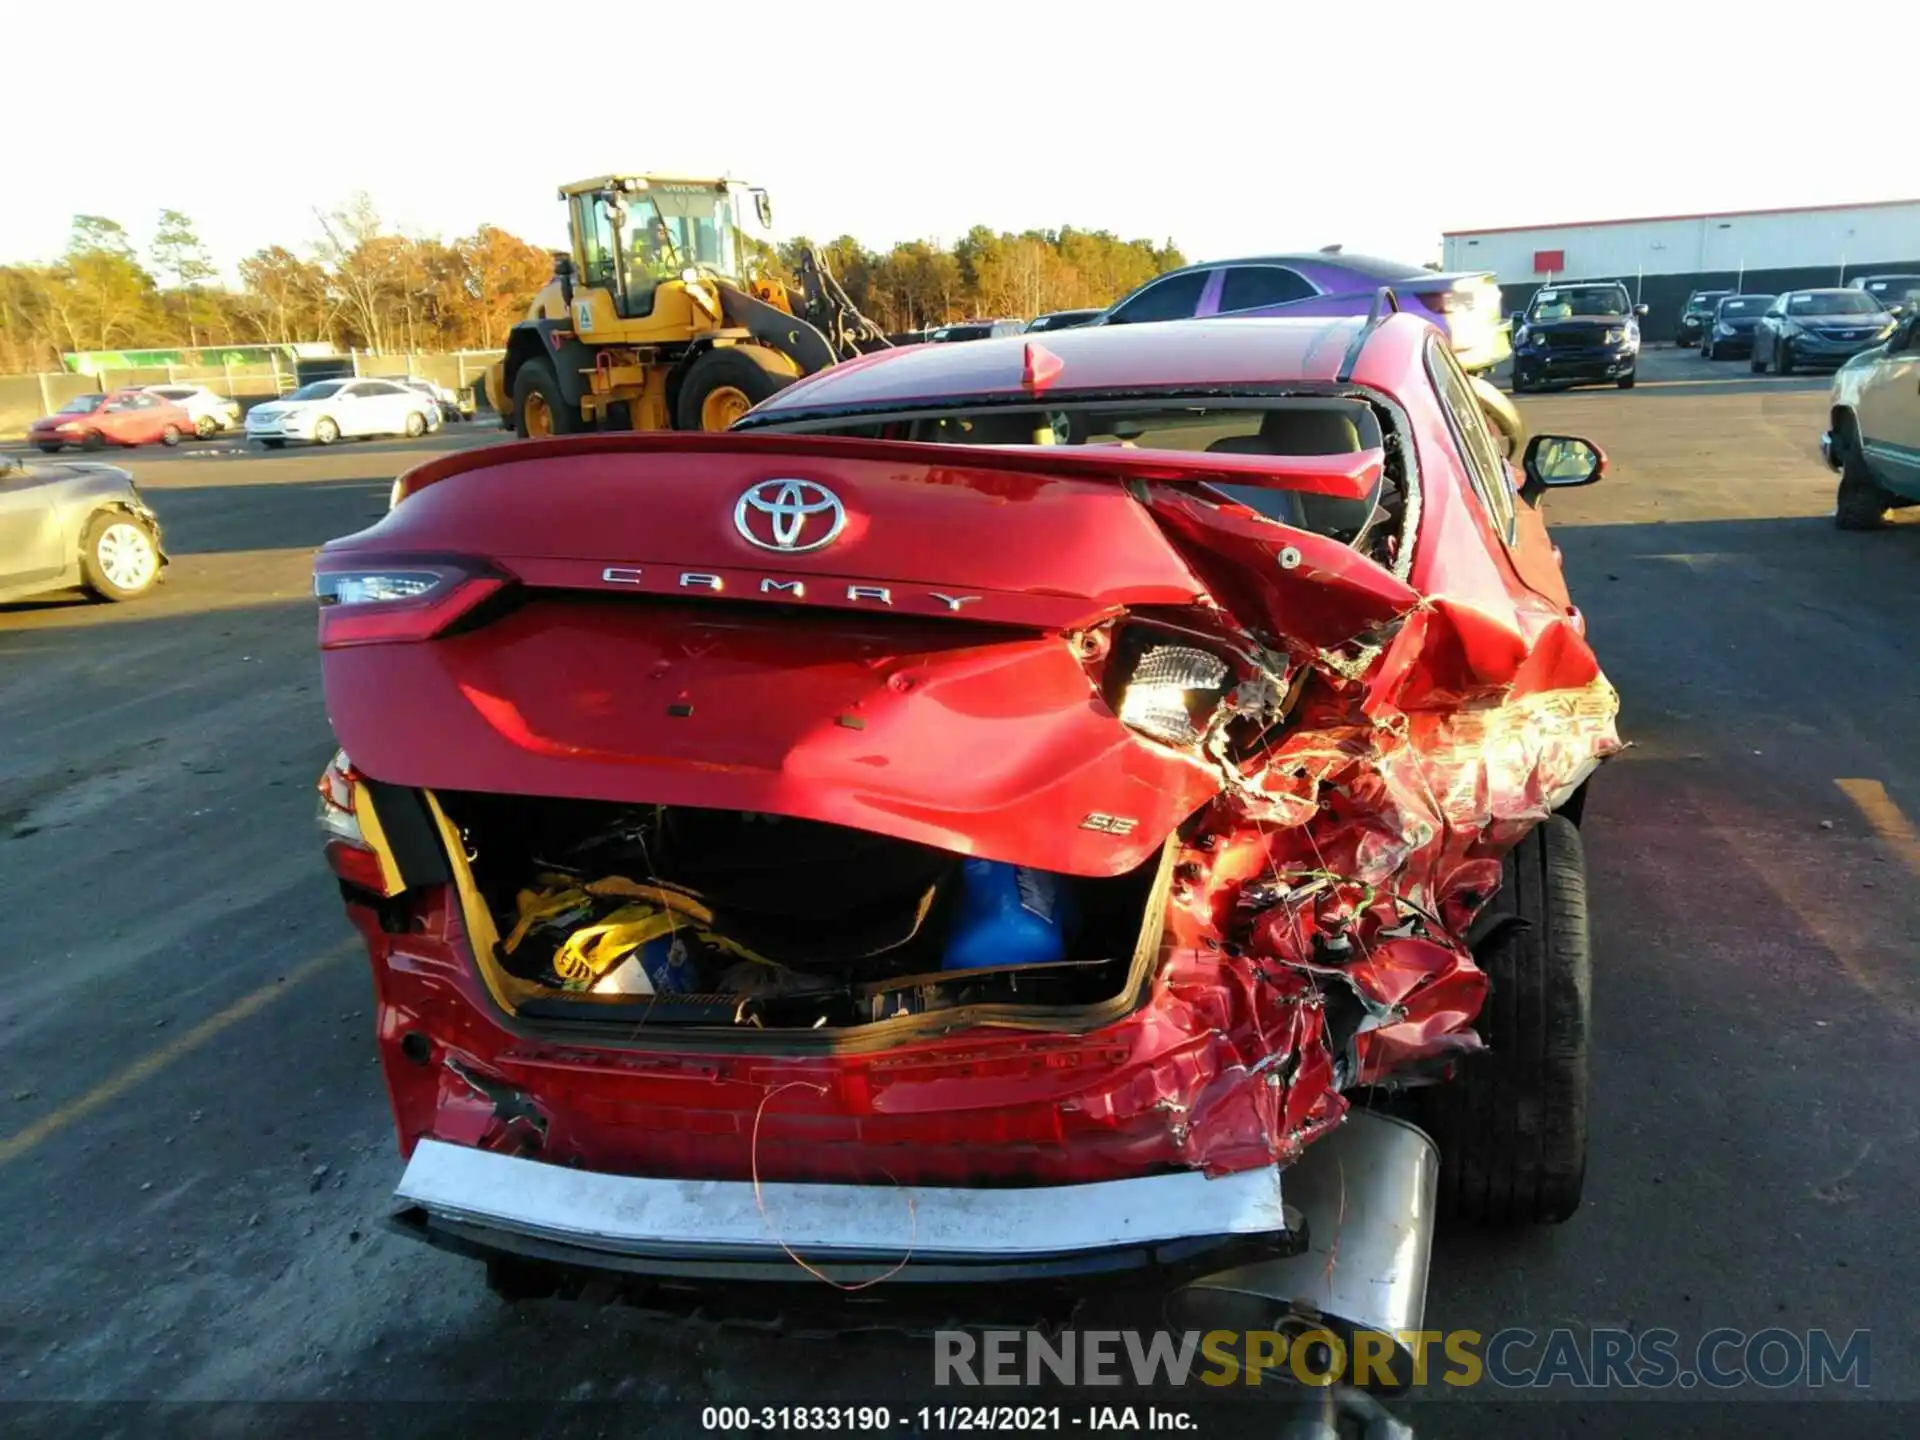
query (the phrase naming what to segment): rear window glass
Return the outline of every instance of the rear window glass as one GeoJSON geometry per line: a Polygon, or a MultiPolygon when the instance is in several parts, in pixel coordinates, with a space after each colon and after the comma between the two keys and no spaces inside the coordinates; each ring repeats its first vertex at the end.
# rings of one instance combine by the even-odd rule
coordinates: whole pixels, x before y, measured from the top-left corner
{"type": "Polygon", "coordinates": [[[1878,298],[1895,298],[1920,292],[1920,276],[1884,277],[1866,281],[1863,287],[1867,292],[1878,298]]]}
{"type": "Polygon", "coordinates": [[[1418,265],[1373,256],[1342,253],[1321,257],[1323,263],[1355,273],[1367,278],[1386,282],[1427,277],[1437,273],[1418,265]]]}
{"type": "Polygon", "coordinates": [[[1719,303],[1719,314],[1723,316],[1744,316],[1761,314],[1772,302],[1773,296],[1746,296],[1729,298],[1719,303]]]}
{"type": "Polygon", "coordinates": [[[1311,297],[1316,293],[1306,281],[1290,270],[1274,266],[1241,266],[1228,269],[1223,285],[1219,306],[1221,314],[1291,303],[1311,297]]]}

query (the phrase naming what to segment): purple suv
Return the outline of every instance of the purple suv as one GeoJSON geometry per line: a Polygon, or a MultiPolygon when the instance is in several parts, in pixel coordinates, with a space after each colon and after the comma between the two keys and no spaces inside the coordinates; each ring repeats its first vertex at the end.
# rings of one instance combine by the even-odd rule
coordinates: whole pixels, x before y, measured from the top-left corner
{"type": "Polygon", "coordinates": [[[1216,261],[1172,271],[1147,282],[1110,308],[1098,323],[1111,325],[1195,318],[1283,315],[1367,315],[1381,286],[1391,286],[1404,308],[1424,315],[1447,333],[1461,365],[1470,372],[1489,370],[1511,353],[1502,320],[1500,291],[1491,273],[1439,273],[1412,264],[1343,253],[1333,247],[1323,252],[1216,261]]]}

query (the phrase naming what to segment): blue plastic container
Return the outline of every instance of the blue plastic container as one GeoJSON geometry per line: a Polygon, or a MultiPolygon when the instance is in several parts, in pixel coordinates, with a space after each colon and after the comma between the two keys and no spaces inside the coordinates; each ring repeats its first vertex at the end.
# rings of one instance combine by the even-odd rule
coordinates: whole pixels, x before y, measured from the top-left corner
{"type": "Polygon", "coordinates": [[[962,887],[957,912],[948,935],[942,963],[949,970],[1052,963],[1064,960],[1079,919],[1072,891],[1063,877],[1043,871],[980,859],[963,861],[962,887]]]}

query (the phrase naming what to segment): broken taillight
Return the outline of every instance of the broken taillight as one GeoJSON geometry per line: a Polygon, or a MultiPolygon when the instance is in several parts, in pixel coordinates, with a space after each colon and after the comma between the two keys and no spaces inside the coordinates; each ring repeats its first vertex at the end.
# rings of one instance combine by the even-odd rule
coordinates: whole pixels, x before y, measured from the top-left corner
{"type": "Polygon", "coordinates": [[[513,578],[484,561],[448,556],[331,557],[324,554],[316,564],[314,586],[319,605],[319,639],[322,650],[358,645],[420,641],[439,635],[511,584],[513,578]]]}
{"type": "Polygon", "coordinates": [[[377,895],[394,894],[395,887],[379,852],[369,840],[360,821],[358,802],[359,777],[345,751],[338,751],[316,784],[320,797],[317,819],[327,837],[324,848],[329,866],[340,880],[377,895]]]}

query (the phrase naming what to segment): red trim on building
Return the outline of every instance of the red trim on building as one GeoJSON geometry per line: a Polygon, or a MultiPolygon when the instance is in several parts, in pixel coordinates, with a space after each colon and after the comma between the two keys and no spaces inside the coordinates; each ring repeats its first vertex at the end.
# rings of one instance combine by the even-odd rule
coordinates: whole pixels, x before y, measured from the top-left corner
{"type": "Polygon", "coordinates": [[[1586,229],[1610,226],[1737,218],[1900,207],[1920,205],[1920,198],[1885,201],[1710,212],[1547,224],[1537,224],[1445,231],[1442,237],[1450,238],[1568,229],[1586,229]]]}

